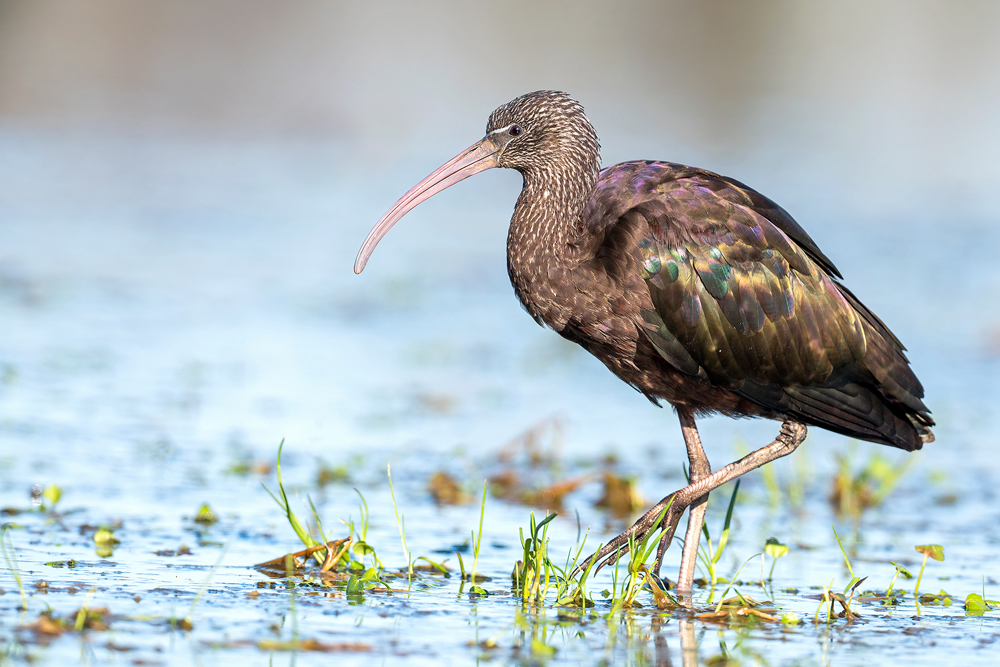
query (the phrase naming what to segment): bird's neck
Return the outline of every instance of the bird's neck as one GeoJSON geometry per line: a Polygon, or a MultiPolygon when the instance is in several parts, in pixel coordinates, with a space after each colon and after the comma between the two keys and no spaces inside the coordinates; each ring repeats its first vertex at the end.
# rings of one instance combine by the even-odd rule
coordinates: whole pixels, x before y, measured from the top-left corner
{"type": "Polygon", "coordinates": [[[586,203],[596,183],[600,164],[595,160],[592,164],[567,166],[562,173],[556,168],[522,172],[524,183],[512,217],[508,235],[508,271],[513,286],[518,297],[533,317],[559,330],[558,318],[553,311],[558,286],[553,284],[554,278],[579,263],[580,238],[586,231],[581,218],[586,203]]]}

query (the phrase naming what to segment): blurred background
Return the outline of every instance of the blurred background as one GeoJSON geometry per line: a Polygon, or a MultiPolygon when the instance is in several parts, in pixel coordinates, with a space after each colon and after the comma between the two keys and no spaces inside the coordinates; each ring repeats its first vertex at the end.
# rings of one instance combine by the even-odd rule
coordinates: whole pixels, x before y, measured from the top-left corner
{"type": "MultiPolygon", "coordinates": [[[[1000,6],[994,2],[447,2],[184,2],[1,0],[0,7],[0,441],[5,452],[49,452],[26,466],[71,479],[83,451],[115,468],[141,450],[160,460],[210,458],[228,450],[271,452],[283,436],[298,449],[328,455],[371,448],[426,447],[436,451],[501,444],[543,418],[563,415],[574,450],[659,451],[672,460],[682,452],[674,418],[651,407],[593,360],[523,316],[506,280],[505,229],[520,184],[518,174],[499,170],[464,183],[412,213],[380,246],[364,275],[352,275],[353,257],[370,226],[411,184],[482,135],[489,112],[516,95],[543,87],[567,90],[584,104],[601,137],[605,164],[646,157],[690,163],[736,177],[782,203],[838,265],[850,286],[906,341],[940,427],[934,462],[974,466],[992,461],[997,360],[997,188],[1000,172],[1000,6]]],[[[730,459],[733,439],[769,441],[774,424],[709,420],[712,460],[730,459]]]]}
{"type": "MultiPolygon", "coordinates": [[[[288,596],[255,597],[260,574],[247,567],[294,549],[296,538],[260,482],[275,488],[274,458],[284,438],[284,478],[300,516],[310,515],[297,491],[311,494],[331,531],[358,508],[357,487],[372,510],[370,537],[390,568],[403,562],[385,475],[390,462],[413,553],[450,559],[476,524],[483,478],[493,479],[481,568],[504,587],[528,513],[560,505],[543,492],[561,487],[563,515],[551,525],[555,553],[566,553],[580,524],[594,526],[590,547],[620,531],[632,511],[682,485],[683,442],[672,411],[655,409],[585,352],[537,326],[515,302],[505,268],[506,229],[521,182],[517,172],[496,170],[463,182],[411,212],[379,246],[362,276],[353,275],[353,259],[372,224],[415,182],[482,136],[491,110],[518,95],[542,88],[564,89],[583,103],[602,140],[604,164],[646,158],[693,164],[737,178],[784,205],[840,269],[848,286],[904,340],[937,422],[937,442],[912,455],[814,430],[799,453],[745,480],[726,569],[777,535],[793,548],[777,569],[790,591],[844,579],[844,557],[828,526],[842,519],[844,488],[879,486],[877,507],[840,531],[882,587],[916,544],[945,544],[949,561],[932,567],[955,593],[996,589],[996,563],[1000,347],[1000,208],[1000,2],[886,1],[350,2],[230,0],[207,2],[0,0],[0,510],[30,528],[12,537],[22,567],[50,580],[37,594],[102,586],[94,602],[162,619],[184,607],[207,575],[214,587],[195,615],[196,641],[163,640],[163,624],[125,627],[114,641],[146,632],[156,662],[227,639],[251,640],[244,652],[268,665],[253,643],[284,623],[288,596]],[[620,517],[598,507],[606,470],[623,479],[629,505],[620,517]],[[93,549],[96,526],[112,526],[122,543],[114,558],[93,549]],[[54,487],[63,491],[59,515],[26,512],[54,487]],[[205,501],[221,520],[210,529],[191,520],[205,501]],[[213,570],[223,542],[234,545],[225,569],[213,570]],[[454,482],[450,500],[432,485],[434,479],[454,482]]],[[[303,616],[303,635],[398,645],[403,654],[435,656],[439,641],[466,656],[493,633],[516,652],[508,596],[477,606],[443,585],[394,607],[374,597],[350,609],[338,600],[303,616]]],[[[712,418],[699,422],[707,453],[716,467],[775,437],[775,422],[712,418]]],[[[908,612],[871,624],[856,661],[870,660],[870,646],[903,651],[884,661],[940,660],[923,641],[897,642],[908,612]]],[[[765,650],[814,662],[828,660],[821,637],[780,632],[765,650]]],[[[600,656],[604,627],[587,621],[587,641],[563,636],[559,655],[600,656]]],[[[980,651],[981,628],[943,618],[936,630],[980,651]]],[[[54,664],[83,659],[79,641],[56,643],[54,664]]],[[[719,527],[728,490],[713,494],[709,525],[719,527]]],[[[43,599],[63,615],[80,607],[71,595],[43,599]]],[[[11,629],[19,596],[8,594],[0,603],[11,629]]],[[[788,595],[792,608],[814,614],[815,600],[788,595]]]]}

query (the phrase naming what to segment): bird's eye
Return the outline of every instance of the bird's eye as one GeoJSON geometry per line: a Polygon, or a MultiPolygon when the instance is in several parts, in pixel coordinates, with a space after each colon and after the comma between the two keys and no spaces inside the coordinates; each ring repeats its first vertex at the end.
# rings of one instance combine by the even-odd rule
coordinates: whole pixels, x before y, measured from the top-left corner
{"type": "Polygon", "coordinates": [[[510,136],[518,136],[523,130],[517,125],[512,125],[508,131],[510,136]]]}

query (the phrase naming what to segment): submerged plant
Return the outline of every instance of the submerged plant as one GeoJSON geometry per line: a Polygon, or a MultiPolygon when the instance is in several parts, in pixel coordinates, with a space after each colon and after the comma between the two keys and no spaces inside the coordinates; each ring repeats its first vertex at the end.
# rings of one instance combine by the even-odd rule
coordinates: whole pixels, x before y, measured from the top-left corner
{"type": "MultiPolygon", "coordinates": [[[[586,591],[586,583],[595,565],[594,561],[589,562],[587,566],[576,579],[570,578],[570,573],[575,571],[586,542],[586,534],[582,541],[578,542],[575,555],[572,549],[568,552],[565,567],[561,569],[557,568],[560,576],[556,594],[556,605],[583,607],[593,606],[593,601],[587,598],[586,591]]],[[[603,546],[599,545],[598,550],[603,546]]]]}

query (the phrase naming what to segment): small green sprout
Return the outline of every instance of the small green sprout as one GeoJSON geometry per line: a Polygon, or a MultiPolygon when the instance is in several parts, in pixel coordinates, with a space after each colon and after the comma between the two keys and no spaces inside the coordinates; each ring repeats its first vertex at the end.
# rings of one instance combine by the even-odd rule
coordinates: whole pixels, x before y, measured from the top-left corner
{"type": "MultiPolygon", "coordinates": [[[[560,581],[556,593],[556,604],[563,606],[573,606],[583,608],[593,605],[593,601],[587,598],[586,591],[586,583],[595,565],[593,560],[589,563],[578,579],[572,580],[569,576],[576,568],[586,543],[589,532],[589,528],[581,542],[578,530],[576,555],[571,548],[567,554],[567,558],[564,569],[556,568],[560,575],[560,581]]],[[[598,552],[603,544],[598,546],[598,552]]]]}
{"type": "Polygon", "coordinates": [[[364,592],[366,583],[373,586],[380,585],[384,586],[387,590],[391,591],[390,586],[380,578],[377,570],[374,566],[366,570],[360,577],[353,575],[349,576],[347,584],[347,595],[359,595],[364,592]]]}
{"type": "MultiPolygon", "coordinates": [[[[761,554],[754,554],[745,560],[730,580],[729,584],[720,597],[720,600],[715,609],[715,613],[719,612],[726,601],[726,595],[734,586],[738,579],[740,573],[745,565],[761,554]]],[[[736,592],[737,596],[743,597],[738,590],[736,592]]]]}
{"type": "Polygon", "coordinates": [[[788,552],[788,546],[783,544],[775,537],[771,537],[766,540],[765,548],[764,552],[773,557],[772,565],[768,577],[768,581],[772,581],[773,577],[773,571],[775,567],[777,559],[787,554],[788,552]]]}
{"type": "Polygon", "coordinates": [[[848,570],[851,575],[851,579],[844,590],[845,594],[863,580],[858,578],[854,573],[851,564],[841,541],[834,525],[833,531],[845,561],[848,570]]]}
{"type": "Polygon", "coordinates": [[[943,561],[944,557],[943,546],[934,544],[920,545],[914,547],[916,551],[924,555],[924,559],[921,566],[917,579],[914,592],[914,597],[918,599],[921,579],[926,563],[929,558],[938,561],[943,561]]]}
{"type": "MultiPolygon", "coordinates": [[[[284,439],[282,439],[278,450],[276,466],[276,472],[280,498],[268,489],[266,485],[261,484],[283,511],[290,525],[304,545],[309,548],[323,544],[315,539],[300,522],[292,510],[283,485],[281,474],[281,456],[284,443],[284,439]]],[[[325,549],[321,549],[312,554],[317,563],[322,565],[326,554],[325,549]]]]}
{"type": "Polygon", "coordinates": [[[488,487],[488,480],[484,480],[483,488],[483,492],[479,522],[479,533],[472,535],[472,540],[474,555],[474,561],[470,580],[474,585],[471,591],[478,594],[487,594],[484,589],[482,593],[477,593],[476,589],[480,587],[475,585],[477,582],[477,569],[483,530],[483,522],[485,510],[485,505],[488,487]]]}
{"type": "Polygon", "coordinates": [[[512,576],[522,601],[536,604],[544,600],[549,587],[553,569],[548,553],[547,525],[557,517],[556,513],[549,514],[541,522],[537,522],[532,511],[529,520],[529,537],[525,539],[523,529],[519,530],[520,541],[523,549],[523,560],[516,562],[512,576]]]}
{"type": "Polygon", "coordinates": [[[411,553],[408,549],[405,537],[405,518],[401,516],[398,510],[394,495],[394,491],[391,476],[391,468],[387,464],[387,474],[389,483],[390,493],[400,534],[402,546],[407,562],[408,579],[412,581],[413,573],[413,559],[411,553]]]}
{"type": "Polygon", "coordinates": [[[895,568],[895,573],[886,592],[886,598],[892,598],[892,595],[894,584],[898,576],[902,575],[905,579],[909,580],[913,578],[913,575],[904,567],[894,562],[890,561],[890,562],[895,568]]]}
{"type": "MultiPolygon", "coordinates": [[[[659,539],[652,539],[654,534],[660,535],[658,531],[649,531],[643,538],[641,542],[636,543],[633,535],[629,536],[628,547],[627,578],[622,582],[621,594],[613,600],[611,614],[615,613],[624,607],[629,608],[633,607],[644,582],[649,578],[649,571],[645,564],[658,545],[659,539]]],[[[657,525],[662,521],[672,502],[672,498],[670,503],[666,506],[660,514],[657,520],[657,525]]],[[[616,560],[614,581],[617,585],[618,562],[616,560]]]]}

